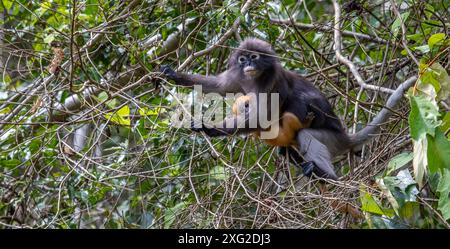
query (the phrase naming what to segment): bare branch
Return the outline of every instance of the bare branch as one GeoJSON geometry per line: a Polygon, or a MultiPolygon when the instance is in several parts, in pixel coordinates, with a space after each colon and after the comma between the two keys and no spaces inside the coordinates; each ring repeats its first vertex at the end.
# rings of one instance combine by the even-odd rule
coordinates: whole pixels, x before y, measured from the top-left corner
{"type": "Polygon", "coordinates": [[[406,28],[403,20],[402,19],[401,15],[398,10],[396,5],[395,1],[391,0],[390,3],[391,1],[392,8],[399,19],[401,24],[402,38],[402,44],[404,48],[407,52],[410,58],[414,61],[417,66],[419,66],[419,63],[417,59],[412,53],[408,46],[407,47],[406,34],[406,28]]]}
{"type": "MultiPolygon", "coordinates": [[[[196,52],[188,57],[178,69],[178,71],[180,71],[187,67],[194,59],[200,57],[209,53],[218,46],[222,45],[222,44],[232,36],[239,26],[241,22],[241,18],[239,16],[234,22],[231,28],[220,37],[217,42],[205,49],[200,51],[196,52]]],[[[247,0],[246,2],[241,9],[240,12],[244,16],[248,11],[252,4],[253,4],[254,0],[247,0]]]]}
{"type": "Polygon", "coordinates": [[[334,48],[337,59],[348,67],[352,73],[355,78],[357,82],[362,88],[367,89],[389,93],[395,92],[391,89],[383,87],[372,85],[367,84],[359,73],[358,69],[354,63],[342,55],[342,39],[340,31],[341,12],[341,8],[337,2],[337,0],[333,0],[333,4],[335,12],[334,33],[334,42],[335,40],[334,48]]]}
{"type": "MultiPolygon", "coordinates": [[[[334,32],[334,27],[333,27],[329,24],[315,24],[299,23],[297,22],[293,23],[289,20],[284,20],[270,19],[270,22],[277,24],[281,24],[290,26],[294,25],[298,28],[302,30],[311,30],[315,31],[330,32],[328,33],[334,32]]],[[[350,37],[356,37],[362,40],[374,42],[382,44],[386,44],[390,42],[383,39],[377,37],[373,37],[369,35],[350,31],[344,30],[343,32],[342,30],[342,35],[350,37]]]]}

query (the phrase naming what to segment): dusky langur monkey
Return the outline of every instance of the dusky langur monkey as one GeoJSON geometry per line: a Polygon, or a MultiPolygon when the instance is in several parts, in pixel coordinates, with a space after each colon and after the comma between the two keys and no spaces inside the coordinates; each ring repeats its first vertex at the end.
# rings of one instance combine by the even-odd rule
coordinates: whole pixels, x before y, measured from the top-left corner
{"type": "MultiPolygon", "coordinates": [[[[159,70],[178,85],[191,87],[197,84],[202,85],[203,91],[207,93],[211,92],[220,93],[223,97],[227,93],[241,93],[245,94],[274,93],[279,93],[280,114],[289,113],[286,120],[294,121],[292,128],[294,135],[296,132],[297,150],[287,146],[288,142],[283,142],[280,152],[287,155],[303,168],[303,173],[307,176],[315,175],[322,178],[338,179],[331,161],[333,157],[346,152],[364,142],[359,138],[355,138],[347,134],[341,122],[334,112],[326,97],[306,79],[296,73],[283,69],[280,64],[277,56],[269,43],[253,38],[246,38],[231,55],[228,61],[228,69],[217,76],[205,76],[176,72],[166,65],[162,65],[159,70]],[[298,119],[300,124],[295,124],[295,119],[292,118],[291,114],[298,119]],[[312,114],[314,119],[310,120],[312,114]]],[[[225,119],[222,128],[202,126],[201,128],[191,128],[196,131],[202,131],[211,136],[221,136],[256,132],[261,131],[261,127],[251,128],[247,125],[243,128],[239,127],[236,115],[225,119]],[[225,123],[230,121],[235,125],[232,127],[226,126],[225,123]]],[[[289,127],[285,127],[283,117],[281,123],[282,130],[289,127]]]]}

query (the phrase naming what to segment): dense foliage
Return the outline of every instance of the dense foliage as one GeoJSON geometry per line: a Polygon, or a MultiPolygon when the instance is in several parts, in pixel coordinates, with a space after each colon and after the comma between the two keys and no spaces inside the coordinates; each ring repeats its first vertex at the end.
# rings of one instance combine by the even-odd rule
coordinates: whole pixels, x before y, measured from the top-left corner
{"type": "Polygon", "coordinates": [[[337,6],[341,11],[339,22],[342,38],[342,54],[354,64],[365,83],[394,90],[409,77],[417,77],[417,81],[406,93],[379,135],[363,148],[361,157],[350,155],[339,158],[334,163],[343,180],[324,185],[316,180],[307,179],[272,148],[251,136],[212,138],[170,125],[172,111],[179,107],[176,92],[190,93],[189,89],[174,86],[161,77],[157,67],[163,63],[183,71],[205,74],[217,74],[225,69],[230,51],[245,37],[257,37],[272,43],[284,67],[302,74],[324,92],[350,133],[363,128],[384,106],[390,93],[361,86],[347,65],[336,60],[334,19],[337,10],[331,1],[243,1],[105,0],[45,0],[41,1],[1,0],[0,9],[0,227],[69,228],[398,228],[450,228],[450,75],[450,2],[446,0],[406,0],[344,1],[337,6]]]}

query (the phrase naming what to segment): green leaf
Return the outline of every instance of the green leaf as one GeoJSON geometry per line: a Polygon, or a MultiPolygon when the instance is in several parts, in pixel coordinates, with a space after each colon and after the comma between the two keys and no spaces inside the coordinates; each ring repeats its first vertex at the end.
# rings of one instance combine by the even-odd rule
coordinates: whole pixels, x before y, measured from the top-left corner
{"type": "Polygon", "coordinates": [[[10,169],[14,168],[22,163],[20,160],[16,159],[11,159],[9,160],[4,160],[0,161],[0,166],[5,167],[9,169],[10,169]]]}
{"type": "Polygon", "coordinates": [[[435,127],[437,127],[440,123],[437,118],[440,114],[439,115],[438,109],[432,102],[425,97],[421,95],[415,96],[410,96],[411,111],[409,117],[409,121],[411,137],[416,141],[427,134],[434,136],[435,127]]]}
{"type": "Polygon", "coordinates": [[[38,15],[38,17],[41,17],[45,12],[49,10],[52,6],[51,7],[52,3],[49,1],[44,1],[39,4],[41,6],[35,10],[34,13],[38,15]]]}
{"type": "Polygon", "coordinates": [[[361,210],[371,213],[380,215],[384,215],[388,217],[392,217],[394,214],[393,210],[384,208],[380,205],[378,203],[369,193],[364,190],[361,190],[360,200],[362,205],[361,210]]]}
{"type": "Polygon", "coordinates": [[[433,6],[430,4],[426,3],[425,6],[425,10],[424,8],[425,16],[428,18],[426,19],[431,19],[432,16],[435,11],[433,6]]]}
{"type": "Polygon", "coordinates": [[[441,212],[443,216],[446,220],[450,219],[450,170],[446,169],[445,169],[443,174],[440,180],[437,191],[441,194],[440,195],[438,203],[438,208],[441,212]]]}
{"type": "Polygon", "coordinates": [[[186,207],[187,207],[188,203],[186,202],[181,202],[172,207],[167,209],[164,215],[164,228],[166,229],[170,228],[170,227],[175,220],[177,214],[186,207]]]}
{"type": "Polygon", "coordinates": [[[85,9],[85,13],[89,16],[95,16],[98,12],[98,3],[95,3],[98,1],[91,0],[87,0],[85,9]]]}
{"type": "Polygon", "coordinates": [[[108,95],[105,91],[103,91],[99,94],[98,94],[97,98],[99,102],[105,102],[107,101],[109,96],[108,95]]]}
{"type": "Polygon", "coordinates": [[[400,31],[401,24],[402,22],[405,23],[409,16],[410,12],[406,12],[400,15],[401,19],[398,16],[391,26],[391,30],[393,33],[395,38],[396,35],[397,36],[399,29],[400,31]]]}
{"type": "Polygon", "coordinates": [[[416,215],[418,215],[420,211],[419,209],[420,205],[416,202],[406,202],[399,210],[398,212],[399,216],[405,219],[411,219],[416,215]]]}
{"type": "Polygon", "coordinates": [[[434,173],[438,171],[438,170],[442,170],[446,169],[450,170],[450,141],[445,137],[444,133],[439,130],[441,129],[436,129],[434,137],[430,135],[427,136],[428,144],[427,154],[428,162],[428,167],[430,172],[434,173]]]}
{"type": "Polygon", "coordinates": [[[434,88],[436,93],[440,91],[441,87],[440,81],[438,78],[440,73],[439,70],[434,69],[438,66],[435,66],[435,68],[433,68],[434,64],[430,67],[429,67],[425,65],[424,66],[421,65],[423,68],[423,73],[420,78],[420,82],[422,85],[425,84],[431,84],[434,88]]]}
{"type": "Polygon", "coordinates": [[[433,71],[434,73],[434,77],[439,84],[439,89],[435,89],[438,94],[438,99],[445,100],[450,97],[450,77],[445,68],[440,64],[436,62],[437,63],[433,63],[430,67],[433,71]]]}
{"type": "Polygon", "coordinates": [[[416,183],[407,169],[398,172],[397,176],[391,177],[386,177],[382,179],[385,185],[389,190],[392,195],[395,199],[398,205],[398,209],[401,209],[406,202],[416,201],[416,196],[419,192],[416,187],[416,183]]]}
{"type": "Polygon", "coordinates": [[[2,77],[2,81],[7,84],[10,84],[12,81],[11,76],[10,78],[9,74],[3,74],[2,77]]]}
{"type": "Polygon", "coordinates": [[[218,165],[216,166],[210,170],[210,176],[212,179],[221,180],[226,180],[228,177],[227,173],[226,175],[225,167],[222,165],[218,165]]]}
{"type": "Polygon", "coordinates": [[[104,114],[104,117],[109,120],[120,125],[124,125],[129,126],[131,125],[130,114],[130,110],[128,106],[129,105],[125,105],[116,112],[112,112],[104,114]]]}
{"type": "Polygon", "coordinates": [[[436,33],[438,34],[433,34],[428,40],[428,45],[430,49],[432,49],[434,45],[439,44],[443,44],[441,43],[445,40],[445,36],[446,37],[444,33],[436,33]]]}
{"type": "Polygon", "coordinates": [[[423,34],[419,33],[415,34],[409,35],[406,36],[408,40],[411,40],[416,42],[417,43],[421,43],[424,39],[423,34]]]}
{"type": "Polygon", "coordinates": [[[411,50],[415,51],[417,50],[424,54],[429,52],[430,51],[430,47],[427,45],[423,45],[421,46],[412,47],[414,48],[411,50]]]}
{"type": "Polygon", "coordinates": [[[398,155],[391,159],[388,164],[386,175],[390,175],[393,172],[401,168],[405,165],[409,163],[413,158],[413,153],[411,152],[406,152],[398,155]]]}
{"type": "Polygon", "coordinates": [[[7,106],[8,107],[6,107],[2,109],[0,109],[0,114],[9,114],[11,112],[11,108],[7,106]]]}
{"type": "Polygon", "coordinates": [[[142,107],[138,109],[139,114],[142,116],[155,116],[159,114],[161,110],[161,108],[160,107],[154,108],[142,107]]]}
{"type": "Polygon", "coordinates": [[[14,2],[14,1],[7,0],[3,0],[2,2],[6,10],[9,10],[12,6],[14,2]]]}
{"type": "MultiPolygon", "coordinates": [[[[450,111],[447,111],[447,112],[442,120],[443,123],[442,124],[440,127],[440,129],[442,132],[446,132],[450,127],[450,111]]],[[[447,137],[448,138],[450,138],[450,132],[447,137]]],[[[0,112],[1,114],[1,110],[0,112]]]]}
{"type": "Polygon", "coordinates": [[[44,43],[49,44],[53,41],[55,40],[55,34],[50,34],[46,36],[45,35],[44,42],[44,43]]]}
{"type": "Polygon", "coordinates": [[[154,218],[152,213],[146,212],[141,215],[141,220],[140,227],[144,229],[151,227],[152,223],[153,225],[154,218]]]}

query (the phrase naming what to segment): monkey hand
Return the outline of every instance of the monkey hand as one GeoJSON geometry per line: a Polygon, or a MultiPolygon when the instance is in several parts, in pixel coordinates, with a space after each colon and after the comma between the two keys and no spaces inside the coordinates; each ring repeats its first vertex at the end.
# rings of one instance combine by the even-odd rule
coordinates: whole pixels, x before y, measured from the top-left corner
{"type": "Polygon", "coordinates": [[[223,129],[216,128],[213,126],[208,126],[206,125],[202,122],[192,120],[191,123],[191,130],[195,132],[203,132],[207,135],[211,137],[224,136],[230,135],[233,134],[223,129]]]}
{"type": "Polygon", "coordinates": [[[167,78],[174,80],[177,78],[177,74],[170,66],[166,65],[161,65],[160,68],[160,72],[164,74],[167,78]]]}
{"type": "Polygon", "coordinates": [[[315,117],[315,116],[314,112],[308,112],[306,118],[307,121],[312,121],[315,117]]]}
{"type": "Polygon", "coordinates": [[[212,134],[213,128],[209,128],[207,127],[202,123],[198,123],[194,121],[192,121],[191,124],[191,130],[195,132],[203,132],[207,135],[210,136],[214,136],[213,132],[212,134]]]}

